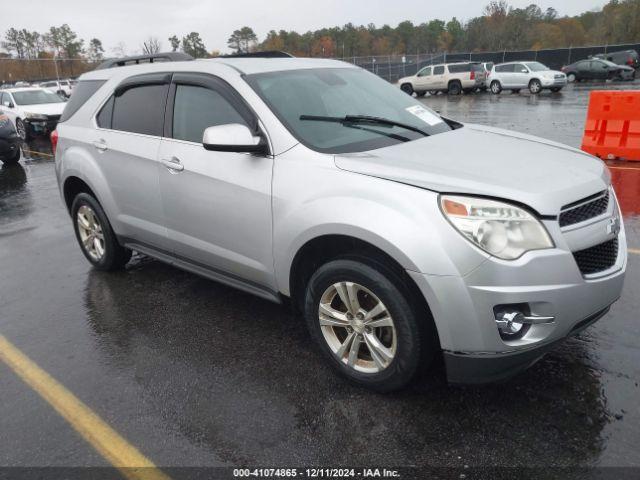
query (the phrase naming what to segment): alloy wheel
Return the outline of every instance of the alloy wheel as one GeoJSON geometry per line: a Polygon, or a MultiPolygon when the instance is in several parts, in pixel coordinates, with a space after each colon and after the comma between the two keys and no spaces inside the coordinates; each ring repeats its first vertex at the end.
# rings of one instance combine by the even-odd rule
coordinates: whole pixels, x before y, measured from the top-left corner
{"type": "Polygon", "coordinates": [[[386,307],[378,297],[365,287],[356,283],[344,281],[329,286],[322,295],[319,306],[319,321],[324,339],[336,357],[343,363],[357,371],[365,373],[377,373],[388,367],[394,359],[397,348],[397,334],[393,319],[386,307]]]}
{"type": "Polygon", "coordinates": [[[24,124],[22,120],[17,118],[16,123],[16,131],[18,135],[22,140],[26,140],[26,129],[24,124]]]}
{"type": "Polygon", "coordinates": [[[76,220],[82,247],[94,261],[99,262],[103,257],[105,253],[105,242],[102,227],[94,211],[88,205],[81,205],[77,212],[76,220]]]}

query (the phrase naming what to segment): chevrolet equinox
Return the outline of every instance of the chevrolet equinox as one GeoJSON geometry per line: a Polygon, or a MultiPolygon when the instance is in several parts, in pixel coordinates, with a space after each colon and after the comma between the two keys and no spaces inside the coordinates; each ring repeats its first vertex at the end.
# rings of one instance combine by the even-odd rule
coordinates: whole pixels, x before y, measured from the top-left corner
{"type": "Polygon", "coordinates": [[[383,392],[404,387],[438,355],[443,355],[448,381],[455,384],[501,381],[531,365],[557,342],[584,329],[604,315],[621,294],[627,259],[625,235],[618,203],[604,162],[578,150],[533,136],[447,119],[370,72],[345,63],[323,59],[275,58],[222,58],[199,61],[163,62],[99,70],[83,74],[53,136],[57,179],[81,249],[89,262],[100,271],[122,268],[135,251],[276,302],[289,299],[330,365],[354,383],[383,392]]]}

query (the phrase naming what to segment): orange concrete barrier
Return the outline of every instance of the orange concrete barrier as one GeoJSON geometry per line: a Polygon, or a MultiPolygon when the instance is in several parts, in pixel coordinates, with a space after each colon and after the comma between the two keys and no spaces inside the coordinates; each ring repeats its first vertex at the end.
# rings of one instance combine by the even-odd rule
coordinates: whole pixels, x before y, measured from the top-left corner
{"type": "Polygon", "coordinates": [[[640,90],[625,90],[620,91],[591,91],[582,145],[582,150],[604,159],[619,159],[640,161],[640,90]]]}

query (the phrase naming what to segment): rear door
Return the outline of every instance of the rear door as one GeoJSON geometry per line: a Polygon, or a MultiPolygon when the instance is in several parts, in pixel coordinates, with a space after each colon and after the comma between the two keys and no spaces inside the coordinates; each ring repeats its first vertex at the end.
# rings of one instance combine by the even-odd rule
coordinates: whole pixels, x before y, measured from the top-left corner
{"type": "Polygon", "coordinates": [[[161,144],[159,157],[163,163],[160,175],[160,184],[169,237],[175,254],[228,277],[238,277],[274,291],[272,246],[271,187],[273,158],[245,153],[208,151],[202,146],[203,132],[207,127],[228,124],[243,124],[256,134],[259,130],[257,118],[236,92],[222,80],[211,75],[182,73],[174,75],[169,96],[165,134],[161,144]]]}
{"type": "Polygon", "coordinates": [[[165,108],[171,74],[155,73],[136,76],[122,82],[98,113],[96,120],[98,128],[91,131],[92,136],[90,140],[98,163],[112,194],[117,211],[109,213],[116,231],[127,240],[149,245],[161,249],[169,249],[160,194],[158,155],[163,128],[165,108]]]}
{"type": "Polygon", "coordinates": [[[432,78],[430,84],[430,90],[443,90],[448,88],[446,81],[445,74],[445,65],[434,66],[433,69],[432,78]]]}
{"type": "Polygon", "coordinates": [[[513,73],[510,74],[512,79],[511,85],[518,88],[527,88],[530,78],[530,72],[528,68],[523,64],[518,63],[513,65],[513,73]]]}

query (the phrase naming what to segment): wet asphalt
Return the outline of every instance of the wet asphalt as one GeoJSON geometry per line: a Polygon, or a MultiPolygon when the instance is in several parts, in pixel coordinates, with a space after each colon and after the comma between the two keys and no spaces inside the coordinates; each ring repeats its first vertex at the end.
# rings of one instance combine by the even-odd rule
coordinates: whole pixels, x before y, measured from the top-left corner
{"type": "MultiPolygon", "coordinates": [[[[626,284],[622,297],[602,320],[578,336],[565,342],[527,371],[505,383],[477,388],[456,388],[446,385],[440,364],[404,392],[382,395],[354,388],[332,373],[308,338],[303,322],[287,309],[138,255],[124,272],[108,274],[92,270],[76,244],[71,224],[58,192],[48,143],[42,139],[30,143],[19,168],[0,168],[0,333],[82,400],[105,421],[159,466],[409,466],[640,466],[640,254],[630,254],[626,284]]],[[[109,465],[44,401],[0,361],[0,466],[100,466],[109,465]]],[[[579,85],[557,94],[487,94],[425,97],[422,102],[455,119],[519,130],[579,147],[590,89],[612,86],[579,85]]],[[[611,164],[617,191],[623,201],[629,246],[640,250],[640,168],[611,164]]]]}

